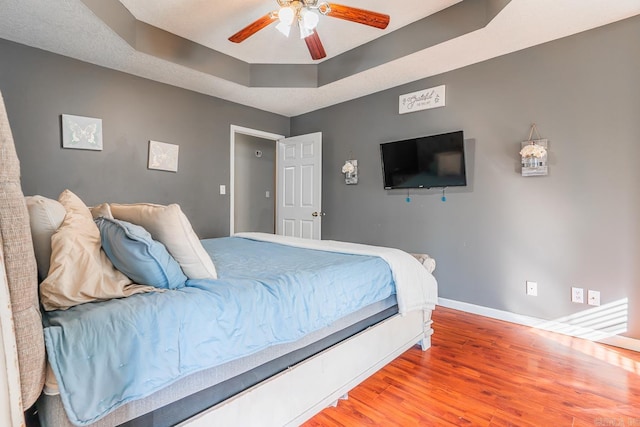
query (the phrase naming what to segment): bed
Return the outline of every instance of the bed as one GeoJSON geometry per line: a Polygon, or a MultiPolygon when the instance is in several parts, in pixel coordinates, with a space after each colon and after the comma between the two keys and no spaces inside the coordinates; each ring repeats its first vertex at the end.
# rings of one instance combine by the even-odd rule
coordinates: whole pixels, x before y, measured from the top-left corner
{"type": "MultiPolygon", "coordinates": [[[[0,109],[0,194],[2,201],[0,208],[0,298],[11,301],[11,310],[0,309],[2,324],[2,348],[6,362],[0,371],[0,401],[7,409],[3,425],[22,425],[24,410],[36,404],[42,426],[273,425],[298,425],[347,394],[350,389],[415,344],[430,348],[431,315],[438,294],[435,279],[414,257],[399,250],[331,241],[311,241],[252,232],[199,242],[215,269],[215,277],[202,278],[178,256],[182,270],[191,272],[181,286],[152,289],[127,283],[113,297],[89,303],[38,296],[38,287],[46,289],[48,276],[38,285],[37,245],[20,187],[19,168],[4,108],[0,109]],[[65,309],[39,310],[59,303],[65,309]]],[[[103,219],[100,206],[92,216],[108,223],[125,222],[122,218],[103,219]]],[[[153,224],[137,221],[158,236],[153,224]]]]}

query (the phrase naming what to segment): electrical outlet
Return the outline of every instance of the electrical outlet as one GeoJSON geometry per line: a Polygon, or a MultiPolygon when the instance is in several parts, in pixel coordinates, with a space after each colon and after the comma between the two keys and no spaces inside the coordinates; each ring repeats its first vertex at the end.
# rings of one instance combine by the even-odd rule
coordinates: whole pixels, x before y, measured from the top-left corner
{"type": "Polygon", "coordinates": [[[571,301],[575,303],[584,303],[584,289],[582,288],[572,287],[571,290],[571,301]]]}
{"type": "Polygon", "coordinates": [[[526,281],[526,294],[530,296],[537,296],[537,282],[530,281],[526,281]]]}
{"type": "Polygon", "coordinates": [[[587,301],[589,305],[598,306],[600,306],[600,292],[598,291],[592,290],[588,290],[588,299],[587,301]]]}

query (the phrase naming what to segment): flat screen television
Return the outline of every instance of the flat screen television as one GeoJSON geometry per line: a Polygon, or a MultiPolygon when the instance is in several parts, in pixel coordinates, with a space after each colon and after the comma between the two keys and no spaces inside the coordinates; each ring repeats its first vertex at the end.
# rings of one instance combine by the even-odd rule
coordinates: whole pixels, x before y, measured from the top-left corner
{"type": "Polygon", "coordinates": [[[466,186],[466,179],[463,130],[447,133],[434,135],[380,144],[381,157],[384,185],[385,189],[397,189],[466,186]]]}

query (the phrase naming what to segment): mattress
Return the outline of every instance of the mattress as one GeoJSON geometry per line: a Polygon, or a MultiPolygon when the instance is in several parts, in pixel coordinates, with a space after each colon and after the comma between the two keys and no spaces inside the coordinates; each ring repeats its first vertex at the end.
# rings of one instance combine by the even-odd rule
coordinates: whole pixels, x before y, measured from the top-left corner
{"type": "MultiPolygon", "coordinates": [[[[139,427],[161,427],[174,425],[196,414],[321,351],[399,312],[394,294],[383,300],[369,305],[340,319],[329,326],[313,332],[294,342],[273,346],[252,355],[185,377],[172,385],[145,398],[131,402],[117,409],[95,423],[90,427],[109,427],[116,426],[139,427]]],[[[38,413],[42,427],[72,427],[65,412],[59,395],[42,395],[38,403],[38,413]]]]}

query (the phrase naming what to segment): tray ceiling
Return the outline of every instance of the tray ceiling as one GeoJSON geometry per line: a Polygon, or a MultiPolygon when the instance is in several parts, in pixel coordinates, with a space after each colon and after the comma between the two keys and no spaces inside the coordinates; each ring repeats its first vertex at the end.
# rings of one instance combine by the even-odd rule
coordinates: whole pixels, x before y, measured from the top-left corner
{"type": "Polygon", "coordinates": [[[294,116],[423,78],[435,75],[640,14],[640,2],[636,0],[477,0],[432,0],[381,1],[377,0],[344,0],[339,3],[389,14],[392,18],[389,27],[383,31],[329,17],[321,17],[318,31],[328,55],[323,61],[311,61],[304,42],[293,35],[286,39],[270,25],[239,45],[227,41],[229,36],[257,18],[277,8],[276,0],[249,0],[220,2],[202,0],[0,0],[0,38],[6,39],[113,69],[287,116],[294,116]],[[108,22],[113,5],[125,11],[140,28],[147,28],[178,40],[182,39],[198,49],[191,49],[213,59],[224,57],[248,73],[247,82],[192,65],[204,59],[190,57],[191,63],[184,62],[185,52],[179,52],[174,58],[165,52],[170,48],[181,44],[164,43],[165,53],[138,47],[124,34],[133,31],[120,21],[108,22]],[[448,10],[469,6],[482,1],[488,5],[503,4],[507,5],[485,25],[465,33],[450,32],[465,19],[473,20],[478,16],[446,15],[448,10]],[[301,83],[282,88],[272,73],[282,79],[313,75],[318,84],[301,83]],[[322,79],[332,73],[334,77],[322,79]]]}

